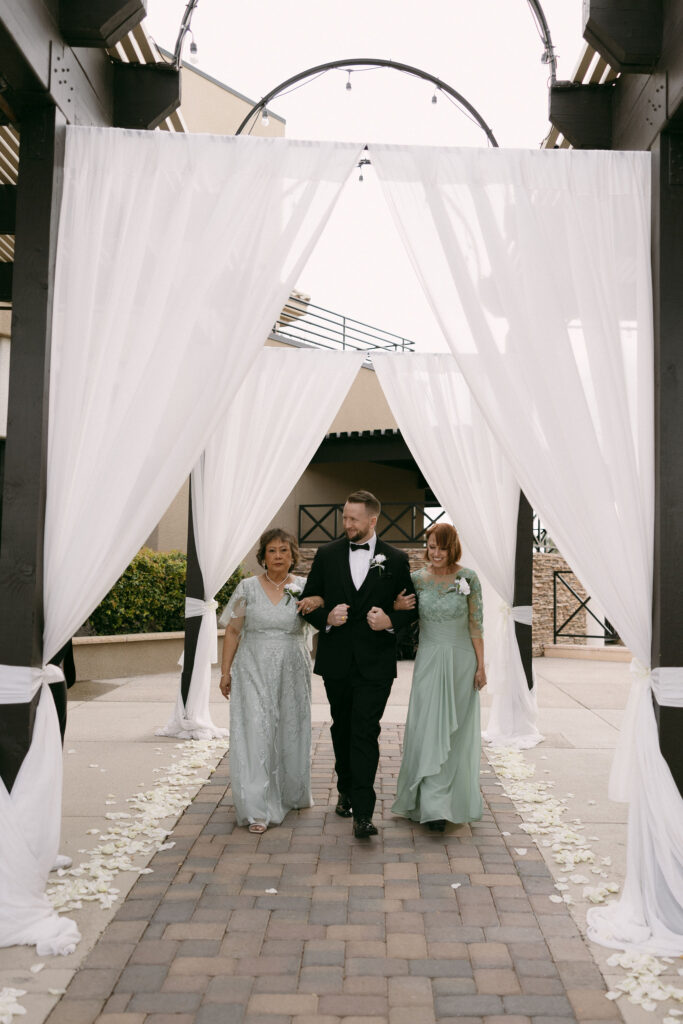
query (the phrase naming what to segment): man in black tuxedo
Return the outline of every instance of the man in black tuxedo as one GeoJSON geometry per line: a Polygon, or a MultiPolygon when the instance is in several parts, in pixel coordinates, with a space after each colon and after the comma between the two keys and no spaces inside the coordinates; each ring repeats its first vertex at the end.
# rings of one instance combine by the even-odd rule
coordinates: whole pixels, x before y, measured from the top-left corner
{"type": "Polygon", "coordinates": [[[343,509],[343,527],[346,536],[318,549],[301,599],[301,610],[319,632],[315,671],[323,677],[332,717],[331,735],[333,743],[339,795],[336,811],[341,817],[354,817],[354,836],[364,838],[378,834],[372,819],[376,799],[374,781],[378,764],[380,723],[396,673],[396,647],[395,630],[416,619],[417,611],[394,612],[393,601],[402,590],[413,594],[407,555],[377,539],[375,528],[381,508],[379,501],[368,491],[358,490],[349,495],[343,509]],[[318,595],[325,605],[307,614],[307,598],[318,595]]]}

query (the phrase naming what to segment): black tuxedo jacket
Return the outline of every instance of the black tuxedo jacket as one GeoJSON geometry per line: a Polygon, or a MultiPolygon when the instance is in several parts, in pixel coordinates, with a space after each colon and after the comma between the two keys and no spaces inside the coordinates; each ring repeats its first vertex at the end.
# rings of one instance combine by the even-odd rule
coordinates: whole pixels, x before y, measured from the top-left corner
{"type": "Polygon", "coordinates": [[[377,538],[374,554],[386,556],[382,568],[370,568],[360,590],[355,589],[349,566],[349,541],[344,537],[320,548],[316,555],[302,596],[318,595],[324,599],[324,606],[304,617],[319,630],[315,672],[330,679],[342,678],[351,672],[352,666],[365,678],[390,680],[396,677],[396,634],[385,631],[372,631],[367,622],[367,614],[373,606],[381,607],[390,617],[395,630],[415,620],[418,610],[397,612],[393,610],[394,599],[403,590],[414,594],[407,555],[377,538]],[[346,624],[327,630],[327,615],[338,604],[350,605],[346,624]]]}

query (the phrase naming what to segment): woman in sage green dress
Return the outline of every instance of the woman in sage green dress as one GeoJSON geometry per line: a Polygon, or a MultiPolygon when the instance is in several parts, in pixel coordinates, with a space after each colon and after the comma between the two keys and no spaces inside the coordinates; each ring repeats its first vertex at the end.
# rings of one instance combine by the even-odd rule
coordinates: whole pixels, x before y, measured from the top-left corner
{"type": "MultiPolygon", "coordinates": [[[[427,533],[426,566],[412,575],[418,602],[420,634],[404,737],[404,747],[393,813],[427,825],[434,831],[444,831],[446,822],[461,823],[480,820],[483,808],[479,779],[481,748],[479,691],[486,685],[483,644],[483,611],[481,586],[475,571],[460,566],[461,547],[456,528],[447,524],[434,524],[427,533]]],[[[414,607],[415,597],[400,595],[394,608],[414,607]]]]}

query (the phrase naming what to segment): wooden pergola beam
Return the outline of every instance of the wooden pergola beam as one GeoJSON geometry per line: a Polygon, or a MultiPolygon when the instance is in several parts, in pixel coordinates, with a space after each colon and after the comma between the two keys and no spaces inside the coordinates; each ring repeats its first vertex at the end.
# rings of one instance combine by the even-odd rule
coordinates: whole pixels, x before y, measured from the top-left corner
{"type": "Polygon", "coordinates": [[[59,0],[59,27],[64,40],[70,47],[88,47],[111,48],[143,20],[146,14],[145,0],[59,0]]]}
{"type": "Polygon", "coordinates": [[[549,119],[555,128],[560,131],[573,147],[579,149],[610,149],[612,138],[612,106],[614,94],[614,84],[605,85],[593,84],[583,85],[572,82],[557,82],[551,87],[549,119]]]}
{"type": "Polygon", "coordinates": [[[647,73],[653,70],[660,58],[662,46],[663,16],[663,0],[584,0],[584,38],[612,67],[621,72],[638,73],[647,73]]]}
{"type": "Polygon", "coordinates": [[[65,43],[55,20],[42,0],[2,0],[0,7],[0,70],[8,86],[6,96],[19,122],[23,114],[40,102],[52,103],[59,109],[67,122],[100,125],[111,124],[112,98],[112,67],[110,59],[103,49],[79,50],[78,54],[65,43]]]}

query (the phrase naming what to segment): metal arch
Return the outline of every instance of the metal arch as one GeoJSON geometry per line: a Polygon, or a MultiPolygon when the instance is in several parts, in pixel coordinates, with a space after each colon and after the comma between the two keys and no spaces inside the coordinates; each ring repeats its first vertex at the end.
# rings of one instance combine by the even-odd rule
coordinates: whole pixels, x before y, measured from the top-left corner
{"type": "Polygon", "coordinates": [[[188,0],[178,34],[174,50],[173,61],[173,67],[179,69],[181,65],[183,43],[186,35],[191,31],[190,27],[193,13],[198,4],[199,0],[188,0]]]}
{"type": "Polygon", "coordinates": [[[549,27],[541,5],[540,0],[527,0],[532,13],[537,23],[539,31],[544,43],[544,52],[542,56],[542,62],[550,65],[550,82],[551,86],[555,84],[557,76],[557,59],[555,54],[549,27]]]}
{"type": "Polygon", "coordinates": [[[307,69],[281,83],[265,95],[254,105],[236,130],[235,135],[240,135],[253,116],[260,110],[266,108],[273,98],[288,88],[312,76],[331,70],[363,66],[386,67],[429,81],[442,91],[449,95],[471,115],[483,130],[493,147],[498,148],[498,144],[491,129],[476,109],[458,92],[446,83],[422,69],[387,59],[355,58],[351,59],[333,61],[307,69]]]}

